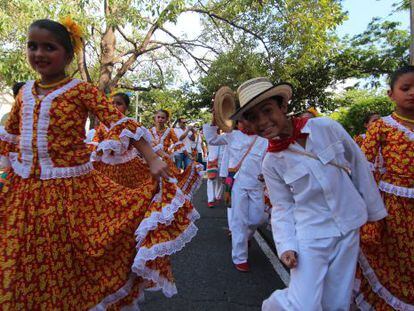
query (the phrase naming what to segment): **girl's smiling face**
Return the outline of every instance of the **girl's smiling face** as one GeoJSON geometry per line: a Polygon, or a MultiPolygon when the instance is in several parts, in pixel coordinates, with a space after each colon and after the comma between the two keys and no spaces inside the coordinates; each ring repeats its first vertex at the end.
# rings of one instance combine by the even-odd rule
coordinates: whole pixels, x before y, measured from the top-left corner
{"type": "Polygon", "coordinates": [[[33,69],[40,74],[43,82],[53,82],[62,78],[65,77],[65,68],[72,61],[72,57],[59,42],[53,34],[53,33],[45,29],[37,27],[33,27],[29,29],[27,48],[28,61],[33,69]]]}

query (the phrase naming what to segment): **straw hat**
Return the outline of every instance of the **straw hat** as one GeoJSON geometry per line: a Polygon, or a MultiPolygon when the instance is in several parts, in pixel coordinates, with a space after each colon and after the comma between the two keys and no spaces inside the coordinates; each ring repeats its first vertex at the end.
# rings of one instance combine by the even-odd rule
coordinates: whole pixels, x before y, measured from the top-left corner
{"type": "Polygon", "coordinates": [[[225,132],[230,132],[233,127],[233,121],[229,118],[236,112],[236,102],[235,93],[227,86],[223,86],[215,93],[214,104],[214,109],[215,119],[218,127],[225,132]]]}
{"type": "Polygon", "coordinates": [[[288,83],[282,83],[275,85],[267,78],[263,77],[259,77],[247,81],[240,85],[237,91],[238,96],[240,104],[240,107],[231,117],[232,120],[238,120],[242,118],[243,113],[254,107],[256,105],[267,99],[275,96],[279,96],[283,98],[283,102],[287,104],[290,100],[292,96],[292,86],[288,83]]]}

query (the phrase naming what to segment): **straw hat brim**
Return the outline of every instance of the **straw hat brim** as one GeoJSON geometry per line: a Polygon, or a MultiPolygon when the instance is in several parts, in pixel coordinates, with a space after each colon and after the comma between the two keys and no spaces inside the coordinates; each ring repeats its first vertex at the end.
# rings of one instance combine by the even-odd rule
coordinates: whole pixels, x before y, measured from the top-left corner
{"type": "Polygon", "coordinates": [[[293,92],[292,87],[289,83],[280,83],[260,93],[254,97],[247,103],[238,109],[230,118],[235,121],[242,119],[242,115],[247,111],[263,101],[267,99],[275,96],[279,96],[283,98],[283,102],[287,104],[292,97],[293,92]]]}
{"type": "Polygon", "coordinates": [[[227,86],[223,86],[215,93],[214,105],[214,109],[216,118],[216,122],[218,127],[225,132],[230,132],[233,127],[233,122],[230,118],[234,113],[236,111],[235,94],[232,89],[227,86]]]}

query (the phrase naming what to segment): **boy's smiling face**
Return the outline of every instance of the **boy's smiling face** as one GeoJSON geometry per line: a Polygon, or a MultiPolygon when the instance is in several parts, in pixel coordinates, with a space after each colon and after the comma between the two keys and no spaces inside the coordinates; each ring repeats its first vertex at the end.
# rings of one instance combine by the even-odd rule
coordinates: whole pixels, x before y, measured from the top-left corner
{"type": "Polygon", "coordinates": [[[264,138],[268,139],[283,138],[291,135],[291,128],[289,125],[289,121],[286,116],[287,111],[287,107],[286,103],[280,104],[273,98],[270,98],[263,101],[243,114],[244,120],[247,124],[248,128],[253,131],[258,135],[264,138]]]}

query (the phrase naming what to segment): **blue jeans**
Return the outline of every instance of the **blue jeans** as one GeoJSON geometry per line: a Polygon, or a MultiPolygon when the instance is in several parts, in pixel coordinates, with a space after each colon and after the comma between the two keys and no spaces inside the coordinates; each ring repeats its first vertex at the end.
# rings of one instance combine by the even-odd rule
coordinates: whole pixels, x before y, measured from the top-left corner
{"type": "Polygon", "coordinates": [[[186,154],[182,153],[177,154],[179,155],[175,155],[175,163],[177,167],[184,170],[186,169],[189,164],[190,166],[191,161],[189,157],[186,154]]]}

